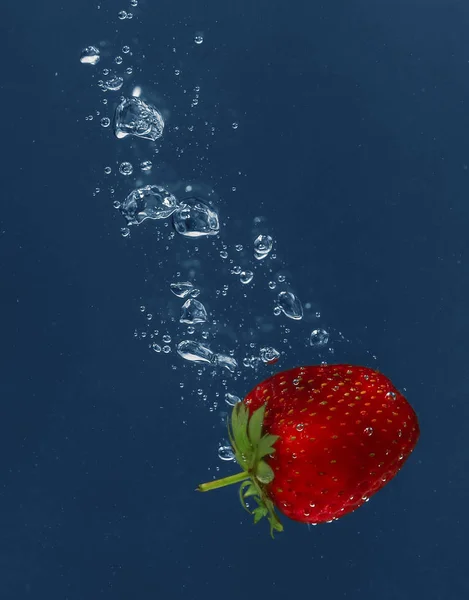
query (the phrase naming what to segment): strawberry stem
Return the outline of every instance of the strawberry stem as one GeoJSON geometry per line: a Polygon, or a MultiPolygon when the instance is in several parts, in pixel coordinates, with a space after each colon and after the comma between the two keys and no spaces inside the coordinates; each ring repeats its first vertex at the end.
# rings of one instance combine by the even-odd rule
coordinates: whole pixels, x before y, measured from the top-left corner
{"type": "Polygon", "coordinates": [[[216,480],[201,484],[196,488],[196,492],[197,491],[205,492],[224,487],[230,485],[238,483],[250,478],[250,474],[242,470],[242,472],[216,480]]]}

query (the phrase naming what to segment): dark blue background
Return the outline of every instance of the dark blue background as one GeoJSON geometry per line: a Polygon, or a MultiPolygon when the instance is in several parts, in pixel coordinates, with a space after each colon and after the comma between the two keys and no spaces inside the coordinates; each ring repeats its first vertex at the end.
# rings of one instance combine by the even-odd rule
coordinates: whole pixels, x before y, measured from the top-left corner
{"type": "MultiPolygon", "coordinates": [[[[468,439],[468,253],[469,7],[457,0],[291,2],[259,0],[141,3],[132,22],[118,22],[116,14],[126,3],[88,1],[10,4],[2,9],[2,131],[0,244],[1,360],[0,477],[0,598],[49,600],[187,598],[316,598],[461,600],[469,595],[467,569],[468,439]],[[419,414],[423,436],[414,454],[397,479],[361,510],[337,523],[312,529],[290,522],[273,543],[263,524],[253,528],[232,489],[199,496],[192,489],[218,465],[222,474],[233,470],[216,459],[216,447],[223,434],[218,417],[189,390],[202,385],[191,367],[173,355],[156,356],[132,336],[143,321],[137,307],[151,296],[169,298],[168,283],[177,271],[178,252],[159,255],[148,222],[127,241],[120,236],[121,218],[112,207],[109,184],[123,194],[122,177],[103,183],[103,166],[127,159],[123,144],[85,116],[103,108],[91,67],[79,64],[80,49],[103,40],[114,56],[126,42],[133,48],[137,80],[161,94],[172,117],[160,160],[179,177],[210,180],[220,195],[227,233],[248,230],[255,215],[266,215],[279,255],[299,295],[317,302],[330,327],[350,339],[337,358],[377,365],[403,388],[419,414]],[[201,115],[216,126],[216,135],[186,133],[188,90],[201,83],[201,115]],[[195,49],[192,37],[203,30],[205,43],[195,49]],[[175,84],[174,69],[181,68],[181,84],[175,84]]],[[[281,367],[315,361],[309,348],[295,343],[281,367]]],[[[204,280],[213,290],[223,283],[216,270],[204,280]]],[[[229,326],[243,329],[234,310],[229,326]]],[[[200,261],[212,250],[201,242],[200,261]]],[[[165,317],[155,311],[154,324],[165,317]]]]}

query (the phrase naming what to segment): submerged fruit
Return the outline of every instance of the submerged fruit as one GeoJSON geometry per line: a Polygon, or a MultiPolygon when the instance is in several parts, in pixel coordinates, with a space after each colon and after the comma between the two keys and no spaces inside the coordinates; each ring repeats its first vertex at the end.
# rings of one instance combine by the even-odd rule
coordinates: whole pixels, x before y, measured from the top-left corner
{"type": "Polygon", "coordinates": [[[271,532],[283,529],[275,512],[275,508],[291,519],[313,524],[331,521],[351,512],[360,506],[396,475],[416,445],[419,435],[419,426],[415,412],[405,398],[383,374],[366,367],[343,365],[301,367],[279,373],[258,384],[243,401],[234,406],[229,429],[230,440],[237,460],[242,469],[241,473],[224,479],[203,484],[198,489],[203,492],[241,481],[240,497],[245,508],[247,499],[256,501],[257,506],[251,511],[256,522],[265,516],[270,520],[271,532]]]}

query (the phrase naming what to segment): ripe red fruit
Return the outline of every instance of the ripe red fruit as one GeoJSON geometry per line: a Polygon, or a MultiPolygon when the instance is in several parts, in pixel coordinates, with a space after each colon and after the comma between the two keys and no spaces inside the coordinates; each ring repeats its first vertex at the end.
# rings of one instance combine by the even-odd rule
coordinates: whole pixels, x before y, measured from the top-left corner
{"type": "Polygon", "coordinates": [[[197,490],[206,491],[241,481],[240,499],[246,509],[246,498],[258,504],[251,512],[256,522],[268,516],[272,533],[283,529],[275,512],[275,507],[290,519],[313,524],[335,520],[358,508],[396,475],[416,445],[419,435],[419,426],[416,414],[405,398],[383,374],[366,367],[343,365],[301,367],[279,373],[258,384],[233,410],[229,433],[236,459],[243,469],[241,473],[199,486],[197,490]]]}

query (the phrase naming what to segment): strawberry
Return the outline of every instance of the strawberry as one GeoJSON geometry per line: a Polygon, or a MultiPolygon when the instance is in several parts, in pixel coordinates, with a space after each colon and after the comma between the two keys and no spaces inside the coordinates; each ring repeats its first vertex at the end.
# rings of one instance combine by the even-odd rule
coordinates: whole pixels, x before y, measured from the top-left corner
{"type": "Polygon", "coordinates": [[[367,367],[343,365],[301,367],[278,373],[258,384],[243,401],[234,406],[229,427],[229,435],[236,459],[242,469],[241,473],[200,485],[197,490],[205,491],[240,482],[240,500],[247,510],[246,500],[254,500],[257,505],[252,511],[255,523],[265,516],[269,519],[271,532],[284,530],[274,508],[292,520],[313,524],[333,521],[357,509],[396,475],[416,445],[419,435],[419,426],[416,414],[405,398],[384,375],[367,367]]]}

